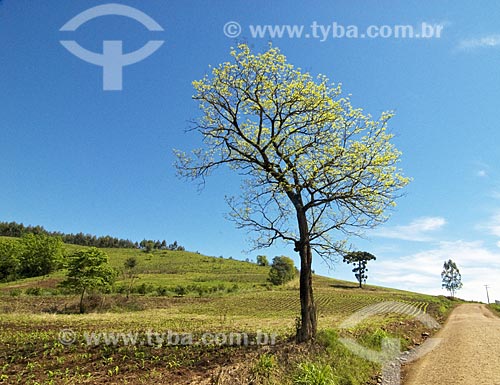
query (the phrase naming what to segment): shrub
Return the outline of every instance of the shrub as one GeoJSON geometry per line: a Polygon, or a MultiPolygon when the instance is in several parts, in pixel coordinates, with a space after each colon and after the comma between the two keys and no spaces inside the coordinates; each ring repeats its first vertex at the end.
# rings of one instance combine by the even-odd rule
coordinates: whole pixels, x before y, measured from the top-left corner
{"type": "Polygon", "coordinates": [[[328,349],[329,348],[336,346],[339,342],[338,341],[338,334],[335,330],[331,329],[326,329],[318,332],[317,337],[316,335],[316,340],[318,344],[328,349]]]}
{"type": "Polygon", "coordinates": [[[175,294],[179,296],[183,296],[187,294],[188,292],[187,288],[181,285],[179,285],[175,287],[173,291],[174,291],[175,294]]]}
{"type": "Polygon", "coordinates": [[[252,371],[256,376],[261,377],[268,379],[277,366],[277,361],[274,355],[266,353],[259,356],[259,358],[254,366],[252,371]]]}
{"type": "Polygon", "coordinates": [[[22,294],[22,290],[17,288],[16,289],[12,289],[9,291],[9,295],[12,297],[17,297],[21,295],[22,294]]]}
{"type": "Polygon", "coordinates": [[[142,284],[136,287],[135,290],[138,294],[145,295],[153,292],[156,289],[150,284],[142,283],[142,284]]]}
{"type": "Polygon", "coordinates": [[[26,295],[39,296],[42,294],[42,289],[38,287],[30,287],[25,290],[26,295]]]}
{"type": "Polygon", "coordinates": [[[381,349],[382,345],[382,341],[390,337],[388,333],[385,331],[381,329],[378,328],[372,332],[362,336],[361,338],[361,342],[366,346],[369,348],[373,348],[378,350],[381,349]]]}
{"type": "Polygon", "coordinates": [[[333,371],[330,365],[317,364],[308,362],[310,363],[303,363],[299,364],[297,371],[293,379],[293,383],[296,385],[336,385],[334,376],[333,371]]]}
{"type": "Polygon", "coordinates": [[[202,297],[207,291],[206,287],[199,285],[192,285],[194,286],[190,287],[190,291],[193,291],[197,293],[198,295],[198,296],[202,297]]]}
{"type": "Polygon", "coordinates": [[[167,296],[169,292],[167,288],[162,286],[159,286],[156,291],[159,296],[167,296]]]}

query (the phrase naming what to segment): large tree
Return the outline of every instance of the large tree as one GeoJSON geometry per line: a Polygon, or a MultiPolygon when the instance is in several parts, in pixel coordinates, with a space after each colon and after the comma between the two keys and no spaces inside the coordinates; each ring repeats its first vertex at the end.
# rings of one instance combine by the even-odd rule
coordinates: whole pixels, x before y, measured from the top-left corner
{"type": "Polygon", "coordinates": [[[454,298],[456,291],[462,288],[463,285],[461,281],[461,275],[459,270],[455,262],[450,259],[444,262],[443,269],[441,274],[442,280],[442,287],[449,291],[452,298],[454,298]]]}
{"type": "Polygon", "coordinates": [[[188,178],[203,180],[217,166],[226,165],[243,176],[242,195],[228,199],[232,217],[238,227],[256,231],[255,248],[268,247],[279,239],[292,243],[300,256],[300,282],[301,324],[297,332],[297,340],[301,342],[314,338],[316,331],[316,314],[312,285],[312,267],[313,251],[328,260],[344,251],[345,241],[331,235],[332,231],[348,234],[356,233],[362,228],[371,227],[385,220],[384,212],[387,207],[393,206],[397,191],[409,182],[396,166],[401,153],[390,142],[392,135],[385,130],[392,113],[385,113],[377,120],[352,107],[348,97],[342,96],[340,85],[332,85],[325,76],[314,77],[289,64],[277,48],[273,47],[262,53],[255,54],[243,43],[231,51],[232,61],[223,63],[212,69],[212,73],[193,83],[196,92],[193,98],[199,102],[202,113],[194,128],[202,135],[204,146],[188,154],[177,150],[179,174],[188,178]]]}

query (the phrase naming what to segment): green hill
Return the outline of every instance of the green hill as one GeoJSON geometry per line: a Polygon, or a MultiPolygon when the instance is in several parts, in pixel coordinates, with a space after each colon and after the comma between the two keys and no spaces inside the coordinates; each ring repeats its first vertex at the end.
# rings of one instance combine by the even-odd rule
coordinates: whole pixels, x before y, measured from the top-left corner
{"type": "MultiPolygon", "coordinates": [[[[133,282],[133,299],[142,305],[137,308],[144,309],[173,305],[183,314],[200,314],[218,316],[223,308],[224,314],[234,316],[261,317],[276,317],[291,325],[300,311],[298,278],[282,286],[273,286],[267,281],[269,268],[250,262],[206,256],[194,252],[157,250],[147,253],[139,249],[128,249],[108,248],[103,250],[108,254],[110,263],[119,273],[112,294],[107,297],[116,297],[117,304],[114,308],[106,307],[94,309],[99,312],[106,311],[120,311],[119,299],[124,287],[130,283],[124,272],[124,262],[132,257],[138,261],[134,271],[136,278],[133,282]]],[[[383,301],[398,301],[411,304],[424,311],[430,310],[436,316],[443,299],[421,294],[367,285],[364,289],[358,289],[356,283],[319,276],[314,276],[314,282],[316,303],[320,317],[339,320],[364,306],[383,301]]],[[[58,287],[58,283],[64,279],[65,270],[61,270],[44,277],[29,278],[0,284],[0,293],[4,300],[15,298],[18,311],[22,302],[30,303],[36,297],[50,298],[51,303],[59,302],[68,308],[75,297],[63,293],[58,287]]],[[[86,247],[74,245],[64,245],[65,256],[86,247]]],[[[15,238],[0,237],[4,239],[15,240],[15,238]]],[[[4,310],[9,310],[4,304],[4,310]]]]}
{"type": "MultiPolygon", "coordinates": [[[[367,306],[393,300],[412,310],[414,316],[427,313],[442,321],[453,303],[445,298],[371,286],[360,290],[355,283],[319,276],[314,277],[315,295],[318,311],[318,322],[322,337],[320,346],[308,350],[289,342],[293,336],[300,310],[298,279],[276,288],[267,282],[269,267],[258,266],[254,263],[207,256],[192,252],[158,250],[148,253],[138,249],[104,249],[109,256],[111,265],[120,271],[126,259],[134,256],[138,261],[133,293],[127,300],[122,289],[128,282],[124,274],[120,274],[112,293],[87,298],[88,314],[75,314],[79,297],[63,293],[57,284],[66,276],[64,269],[50,275],[0,284],[0,307],[2,327],[0,331],[0,382],[16,384],[151,383],[200,383],[205,378],[216,381],[218,371],[230,366],[238,376],[256,384],[278,383],[291,384],[300,362],[323,362],[327,357],[336,362],[339,379],[352,376],[350,384],[365,384],[380,368],[355,356],[339,344],[329,331],[338,327],[343,320],[367,306]],[[152,331],[165,336],[170,334],[176,338],[185,333],[200,338],[206,334],[244,333],[253,338],[264,332],[277,337],[277,343],[270,346],[235,346],[214,342],[210,344],[163,344],[152,346],[145,337],[152,331]],[[89,333],[121,333],[112,341],[89,342],[89,333]],[[71,330],[76,340],[65,344],[61,336],[64,330],[71,330]],[[130,333],[138,333],[140,342],[130,343],[130,333]]],[[[421,341],[423,332],[433,332],[410,317],[395,313],[371,318],[349,332],[369,346],[380,346],[381,336],[396,335],[407,348],[421,341]]],[[[65,245],[65,254],[70,254],[83,246],[65,245]]]]}

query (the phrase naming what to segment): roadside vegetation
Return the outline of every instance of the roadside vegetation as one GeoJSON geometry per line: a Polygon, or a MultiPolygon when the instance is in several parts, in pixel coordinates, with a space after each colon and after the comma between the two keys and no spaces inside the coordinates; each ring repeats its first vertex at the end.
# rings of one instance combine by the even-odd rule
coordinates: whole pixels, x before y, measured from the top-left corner
{"type": "Polygon", "coordinates": [[[500,316],[500,304],[490,304],[489,307],[500,316]]]}

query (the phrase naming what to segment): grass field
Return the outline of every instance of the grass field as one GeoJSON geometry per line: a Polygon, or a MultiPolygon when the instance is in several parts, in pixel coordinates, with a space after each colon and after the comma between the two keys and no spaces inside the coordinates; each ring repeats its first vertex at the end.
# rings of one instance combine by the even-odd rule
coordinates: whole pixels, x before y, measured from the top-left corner
{"type": "Polygon", "coordinates": [[[500,305],[498,304],[490,304],[490,308],[494,311],[496,312],[496,314],[500,315],[500,305]]]}
{"type": "MultiPolygon", "coordinates": [[[[453,303],[445,298],[369,286],[361,291],[354,283],[315,276],[314,281],[320,333],[317,343],[307,346],[293,344],[293,338],[300,309],[298,284],[295,280],[282,287],[271,287],[267,281],[268,268],[251,263],[181,251],[157,251],[147,254],[139,250],[125,249],[106,249],[112,265],[119,270],[128,257],[134,256],[138,259],[137,274],[139,278],[134,283],[134,294],[127,300],[119,288],[127,283],[125,276],[120,276],[113,293],[87,299],[88,314],[75,314],[79,297],[62,293],[57,285],[64,277],[63,270],[48,277],[23,280],[0,284],[0,383],[11,384],[158,384],[207,383],[301,384],[301,378],[314,375],[332,377],[332,384],[359,385],[376,381],[377,366],[353,355],[338,342],[338,325],[354,313],[370,305],[387,301],[395,301],[412,307],[415,316],[426,313],[443,320],[453,303]]],[[[400,337],[405,348],[420,343],[423,331],[433,332],[411,317],[395,314],[365,320],[359,327],[342,332],[355,337],[367,347],[380,349],[381,337],[392,335],[400,337]]],[[[68,254],[79,246],[66,245],[68,254]]]]}

